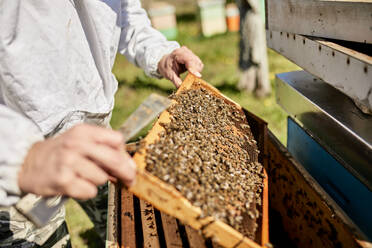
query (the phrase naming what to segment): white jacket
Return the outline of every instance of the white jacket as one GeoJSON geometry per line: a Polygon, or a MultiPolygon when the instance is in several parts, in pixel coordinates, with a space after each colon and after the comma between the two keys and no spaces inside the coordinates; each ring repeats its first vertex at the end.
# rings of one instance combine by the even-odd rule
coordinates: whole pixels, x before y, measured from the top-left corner
{"type": "Polygon", "coordinates": [[[17,173],[30,146],[35,142],[67,129],[79,122],[88,122],[107,125],[114,105],[114,95],[117,89],[117,82],[111,71],[117,51],[133,63],[144,69],[147,75],[157,76],[157,65],[161,57],[179,47],[177,42],[169,42],[157,31],[151,28],[149,19],[137,0],[26,0],[0,0],[0,205],[8,206],[18,202],[20,191],[17,184],[17,173]]]}

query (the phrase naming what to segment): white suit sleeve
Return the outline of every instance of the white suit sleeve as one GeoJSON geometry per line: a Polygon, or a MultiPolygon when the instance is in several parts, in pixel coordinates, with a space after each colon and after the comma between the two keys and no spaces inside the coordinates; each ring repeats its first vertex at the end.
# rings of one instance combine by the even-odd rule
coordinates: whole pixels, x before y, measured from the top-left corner
{"type": "Polygon", "coordinates": [[[13,65],[8,58],[15,55],[15,51],[19,51],[19,45],[17,46],[14,41],[17,36],[14,31],[17,23],[19,10],[19,1],[0,1],[0,88],[0,206],[9,206],[15,204],[20,198],[21,193],[18,184],[18,172],[30,147],[37,141],[44,139],[43,135],[36,124],[25,116],[22,112],[17,104],[23,98],[16,89],[23,89],[22,84],[17,79],[17,73],[12,72],[13,65]]]}
{"type": "Polygon", "coordinates": [[[179,44],[174,41],[167,41],[165,37],[158,31],[151,27],[150,21],[144,9],[142,8],[139,0],[121,0],[121,12],[120,14],[121,34],[119,46],[119,52],[124,55],[131,62],[142,68],[147,75],[154,77],[161,77],[157,71],[158,63],[163,56],[172,52],[174,49],[179,48],[179,44]]]}
{"type": "Polygon", "coordinates": [[[40,140],[43,140],[43,136],[36,125],[31,121],[4,105],[0,103],[0,179],[0,206],[9,206],[16,203],[20,198],[20,190],[18,186],[18,172],[29,149],[34,143],[40,140]]]}

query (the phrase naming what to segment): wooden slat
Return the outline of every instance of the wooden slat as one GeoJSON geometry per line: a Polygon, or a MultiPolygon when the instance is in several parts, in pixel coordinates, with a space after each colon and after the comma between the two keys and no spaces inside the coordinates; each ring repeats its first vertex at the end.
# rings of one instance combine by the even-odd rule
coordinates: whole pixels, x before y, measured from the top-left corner
{"type": "MultiPolygon", "coordinates": [[[[268,132],[267,123],[255,115],[251,113],[244,109],[243,110],[245,113],[246,117],[251,129],[253,135],[257,143],[258,148],[260,152],[259,155],[259,161],[264,167],[266,169],[268,165],[268,151],[267,147],[268,137],[268,132]]],[[[261,245],[264,246],[269,244],[269,204],[268,192],[269,188],[268,181],[268,176],[265,169],[264,174],[265,174],[264,183],[264,187],[263,191],[262,200],[261,210],[262,214],[261,221],[262,225],[258,227],[257,234],[261,239],[261,245]]]]}
{"type": "Polygon", "coordinates": [[[121,246],[124,248],[135,248],[136,246],[135,222],[134,209],[133,198],[133,194],[126,189],[122,188],[121,199],[121,240],[122,238],[121,246]]]}
{"type": "Polygon", "coordinates": [[[200,233],[196,230],[187,225],[185,225],[185,228],[187,236],[189,242],[190,248],[206,248],[205,244],[205,240],[200,233]]]}
{"type": "Polygon", "coordinates": [[[263,201],[262,208],[262,220],[261,241],[261,245],[264,247],[269,244],[269,208],[268,204],[269,200],[269,191],[268,180],[269,182],[268,176],[266,170],[264,172],[265,177],[264,181],[263,198],[262,203],[263,201]]]}
{"type": "Polygon", "coordinates": [[[168,248],[177,248],[182,247],[182,242],[178,226],[177,221],[175,218],[168,215],[164,213],[161,213],[161,215],[163,230],[167,247],[168,248]]]}
{"type": "Polygon", "coordinates": [[[267,10],[267,26],[269,30],[282,31],[299,34],[328,38],[367,43],[372,44],[372,0],[357,1],[343,0],[344,1],[314,0],[266,0],[267,10]]]}
{"type": "Polygon", "coordinates": [[[118,242],[119,244],[118,235],[118,231],[120,223],[118,223],[119,206],[119,192],[120,188],[115,184],[109,181],[108,186],[108,194],[107,225],[107,232],[106,237],[107,235],[105,246],[107,248],[117,248],[119,247],[118,242]]]}
{"type": "MultiPolygon", "coordinates": [[[[165,183],[144,170],[146,165],[145,161],[146,151],[144,147],[141,152],[137,152],[134,157],[138,169],[136,183],[129,190],[138,197],[152,203],[157,209],[177,218],[183,222],[198,230],[202,228],[203,232],[206,236],[218,241],[221,246],[228,247],[233,247],[239,244],[243,247],[259,247],[261,246],[249,239],[243,239],[243,235],[226,224],[218,220],[214,220],[212,217],[200,218],[201,210],[199,207],[195,207],[172,186],[165,183]]],[[[177,92],[177,95],[184,90],[202,87],[218,97],[222,98],[226,103],[231,104],[242,111],[242,108],[237,104],[224,96],[216,89],[202,80],[189,73],[177,92]]],[[[158,134],[163,130],[159,123],[164,123],[169,122],[169,113],[165,110],[160,116],[158,120],[144,140],[147,145],[153,142],[158,138],[158,134]]]]}
{"type": "Polygon", "coordinates": [[[270,188],[270,207],[280,213],[284,229],[297,247],[365,247],[372,247],[371,243],[366,242],[368,239],[359,232],[357,228],[338,206],[324,191],[302,166],[293,159],[283,145],[270,132],[268,145],[269,153],[269,169],[268,169],[270,188]]]}
{"type": "Polygon", "coordinates": [[[342,46],[332,42],[319,39],[311,38],[300,35],[268,30],[267,33],[268,46],[284,56],[305,70],[328,83],[353,99],[363,112],[372,113],[372,104],[369,100],[372,95],[372,57],[342,46]]]}
{"type": "Polygon", "coordinates": [[[149,203],[143,200],[140,200],[141,216],[143,233],[144,247],[153,248],[160,248],[159,238],[156,223],[155,215],[153,206],[149,203]]]}

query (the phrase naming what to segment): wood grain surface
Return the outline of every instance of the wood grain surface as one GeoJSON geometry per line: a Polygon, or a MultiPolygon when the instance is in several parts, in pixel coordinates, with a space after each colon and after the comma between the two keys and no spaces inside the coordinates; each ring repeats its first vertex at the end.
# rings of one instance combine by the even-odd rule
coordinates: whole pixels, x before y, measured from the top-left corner
{"type": "Polygon", "coordinates": [[[372,247],[371,243],[366,242],[367,239],[359,232],[357,228],[330,197],[324,191],[300,164],[293,159],[283,145],[270,132],[268,145],[269,153],[269,167],[268,171],[271,188],[269,192],[270,196],[270,207],[280,213],[284,229],[297,247],[372,247]]]}
{"type": "Polygon", "coordinates": [[[178,248],[183,247],[183,246],[178,226],[177,220],[173,217],[169,216],[168,214],[162,213],[161,212],[161,217],[164,235],[167,247],[168,248],[178,248]]]}
{"type": "Polygon", "coordinates": [[[160,248],[159,236],[158,233],[155,216],[154,209],[154,207],[149,203],[143,200],[140,200],[141,218],[142,222],[143,234],[144,247],[149,248],[160,248]]]}
{"type": "Polygon", "coordinates": [[[123,248],[135,248],[136,246],[136,239],[135,220],[134,205],[133,198],[133,194],[126,189],[123,188],[121,192],[121,243],[123,248]]]}

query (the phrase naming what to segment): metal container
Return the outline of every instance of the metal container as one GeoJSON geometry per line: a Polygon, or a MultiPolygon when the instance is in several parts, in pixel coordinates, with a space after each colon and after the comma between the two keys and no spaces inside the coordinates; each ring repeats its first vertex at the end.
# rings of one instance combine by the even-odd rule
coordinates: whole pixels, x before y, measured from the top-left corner
{"type": "Polygon", "coordinates": [[[366,234],[372,239],[372,217],[370,213],[372,206],[372,117],[361,112],[347,96],[320,80],[303,71],[296,71],[277,75],[277,101],[289,114],[292,118],[288,120],[288,150],[310,173],[366,234]]]}

